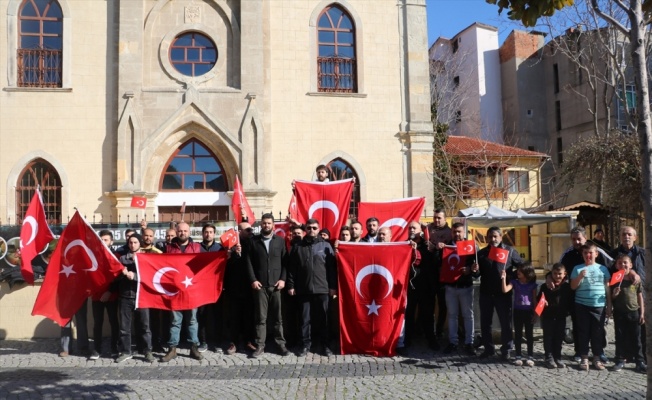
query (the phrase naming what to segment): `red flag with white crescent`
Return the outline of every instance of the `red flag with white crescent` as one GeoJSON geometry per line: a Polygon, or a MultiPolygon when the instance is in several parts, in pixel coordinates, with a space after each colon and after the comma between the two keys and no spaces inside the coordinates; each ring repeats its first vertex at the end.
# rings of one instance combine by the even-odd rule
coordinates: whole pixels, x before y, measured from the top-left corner
{"type": "Polygon", "coordinates": [[[509,250],[504,249],[497,247],[491,246],[488,256],[489,259],[499,263],[506,264],[508,256],[509,256],[509,250]]]}
{"type": "Polygon", "coordinates": [[[167,310],[190,310],[203,305],[217,302],[223,286],[223,280],[227,257],[227,251],[185,254],[162,254],[142,253],[136,254],[136,265],[138,273],[138,286],[136,304],[137,308],[153,308],[167,310]]]}
{"type": "Polygon", "coordinates": [[[20,249],[21,271],[24,280],[29,284],[34,284],[34,275],[31,262],[45,247],[54,237],[48,225],[40,192],[37,188],[33,196],[22,223],[20,235],[20,249]]]}
{"type": "Polygon", "coordinates": [[[457,249],[457,254],[461,256],[466,255],[471,255],[475,254],[476,249],[474,240],[461,240],[463,241],[459,241],[455,242],[457,249]]]}
{"type": "Polygon", "coordinates": [[[137,208],[146,209],[147,199],[146,197],[137,196],[133,196],[131,201],[131,205],[129,205],[133,208],[137,208]]]}
{"type": "Polygon", "coordinates": [[[234,184],[234,190],[231,205],[235,220],[237,224],[241,223],[243,219],[243,214],[248,218],[248,222],[252,225],[255,221],[255,217],[244,194],[242,187],[237,175],[234,184]]]}
{"type": "Polygon", "coordinates": [[[542,291],[541,296],[535,308],[535,312],[538,316],[542,316],[541,315],[544,310],[546,303],[545,292],[544,294],[542,291]]]}
{"type": "Polygon", "coordinates": [[[297,202],[295,194],[293,192],[288,208],[288,213],[290,217],[290,218],[296,221],[299,217],[297,205],[297,202]]]}
{"type": "Polygon", "coordinates": [[[66,325],[88,297],[106,292],[111,282],[120,274],[124,267],[107,246],[103,243],[98,235],[79,213],[76,212],[63,232],[51,257],[46,273],[44,281],[38,294],[33,308],[32,315],[40,315],[50,318],[61,326],[66,325]]]}
{"type": "MultiPolygon", "coordinates": [[[[413,197],[411,198],[400,199],[383,202],[360,202],[358,210],[358,220],[362,222],[364,226],[366,220],[371,217],[376,217],[379,221],[379,227],[390,227],[392,234],[392,241],[404,241],[408,239],[409,231],[409,223],[413,221],[418,221],[424,209],[425,201],[425,197],[413,197]]],[[[362,235],[366,235],[365,231],[362,235]]]]}
{"type": "Polygon", "coordinates": [[[220,243],[225,247],[230,249],[236,245],[237,245],[238,241],[238,234],[233,228],[223,233],[220,237],[220,243]]]}
{"type": "Polygon", "coordinates": [[[335,238],[339,237],[340,230],[348,218],[348,214],[353,187],[353,179],[346,179],[329,182],[295,181],[295,189],[299,221],[304,222],[311,218],[318,219],[321,228],[327,228],[331,233],[331,237],[335,238]]]}
{"type": "Polygon", "coordinates": [[[343,243],[339,244],[337,255],[340,317],[340,341],[342,354],[366,354],[374,356],[394,356],[403,323],[407,296],[407,285],[412,249],[406,242],[396,243],[343,243]]]}
{"type": "Polygon", "coordinates": [[[289,251],[291,247],[291,241],[292,237],[291,230],[291,224],[288,222],[274,222],[274,234],[285,239],[286,246],[289,251]]]}
{"type": "Polygon", "coordinates": [[[610,281],[609,285],[611,286],[619,283],[623,280],[625,275],[625,271],[623,270],[619,270],[613,274],[610,281]]]}
{"type": "Polygon", "coordinates": [[[466,255],[460,255],[456,248],[445,247],[442,252],[442,263],[440,271],[440,282],[445,283],[453,283],[457,281],[463,273],[466,262],[466,255]]]}

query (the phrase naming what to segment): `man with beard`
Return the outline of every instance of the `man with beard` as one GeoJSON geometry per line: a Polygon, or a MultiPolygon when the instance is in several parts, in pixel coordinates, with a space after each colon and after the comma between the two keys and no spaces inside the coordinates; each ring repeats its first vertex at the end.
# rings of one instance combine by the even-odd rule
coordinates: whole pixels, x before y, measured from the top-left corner
{"type": "Polygon", "coordinates": [[[452,232],[446,221],[445,211],[442,209],[436,209],[433,218],[433,222],[427,226],[429,234],[429,250],[434,253],[435,267],[435,288],[437,304],[436,336],[439,338],[443,336],[443,331],[447,313],[446,302],[445,289],[443,285],[439,284],[439,274],[441,267],[441,261],[442,251],[446,244],[452,240],[452,232]]]}
{"type": "Polygon", "coordinates": [[[289,296],[295,296],[300,310],[302,348],[298,356],[306,356],[310,349],[313,338],[319,340],[325,356],[333,355],[329,347],[328,314],[328,308],[329,296],[335,296],[337,292],[337,276],[334,252],[330,244],[319,237],[319,222],[315,219],[309,219],[306,223],[306,235],[301,242],[294,245],[291,251],[288,275],[288,292],[289,296]]]}
{"type": "Polygon", "coordinates": [[[358,221],[353,221],[350,226],[351,238],[350,242],[360,242],[362,234],[362,224],[358,221]]]}
{"type": "Polygon", "coordinates": [[[261,216],[261,233],[253,237],[247,245],[246,263],[249,279],[253,293],[256,339],[256,349],[252,355],[253,359],[263,355],[266,341],[267,323],[268,317],[273,325],[274,339],[278,347],[279,354],[283,356],[289,355],[283,333],[281,305],[281,291],[285,286],[287,252],[285,242],[281,237],[274,235],[274,217],[270,212],[261,216]]]}
{"type": "Polygon", "coordinates": [[[378,237],[379,220],[375,217],[371,217],[367,219],[366,224],[367,234],[359,241],[364,242],[372,243],[380,241],[378,237]]]}
{"type": "MultiPolygon", "coordinates": [[[[201,306],[197,309],[198,331],[198,337],[200,344],[198,348],[200,353],[206,352],[208,348],[209,335],[212,343],[217,344],[217,325],[216,320],[221,314],[221,303],[219,299],[216,303],[208,304],[201,306]]],[[[216,252],[222,250],[222,245],[215,240],[216,227],[211,224],[205,224],[202,228],[202,233],[201,252],[216,252]]],[[[221,347],[215,346],[216,352],[222,352],[221,347]]]]}
{"type": "Polygon", "coordinates": [[[224,281],[224,293],[227,307],[228,323],[228,335],[229,344],[226,350],[226,354],[231,355],[237,353],[237,346],[240,336],[248,346],[252,346],[255,341],[254,332],[254,326],[251,317],[253,314],[253,305],[250,285],[246,262],[246,257],[242,256],[247,253],[249,248],[243,248],[242,244],[249,244],[250,240],[253,235],[253,229],[248,222],[243,222],[238,225],[239,241],[235,246],[229,249],[231,255],[228,259],[226,269],[224,281]]]}
{"type": "MultiPolygon", "coordinates": [[[[191,344],[190,356],[197,360],[202,360],[203,356],[198,350],[199,341],[198,336],[197,308],[189,310],[172,311],[172,323],[170,328],[169,349],[166,355],[160,359],[160,362],[168,362],[177,357],[177,347],[179,343],[182,324],[184,319],[188,321],[187,332],[187,336],[191,344]]],[[[177,237],[173,239],[166,249],[166,253],[174,254],[185,253],[201,253],[201,246],[193,241],[190,235],[190,228],[187,223],[182,222],[177,225],[177,237]]]]}

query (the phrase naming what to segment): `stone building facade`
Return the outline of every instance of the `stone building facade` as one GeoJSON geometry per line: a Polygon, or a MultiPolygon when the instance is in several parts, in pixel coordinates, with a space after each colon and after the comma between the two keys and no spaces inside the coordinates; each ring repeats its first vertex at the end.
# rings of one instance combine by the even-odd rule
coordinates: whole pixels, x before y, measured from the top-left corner
{"type": "Polygon", "coordinates": [[[286,210],[290,197],[291,179],[312,179],[317,164],[330,164],[335,178],[352,175],[357,178],[357,199],[370,201],[425,195],[432,210],[432,183],[428,177],[432,163],[432,125],[430,121],[427,32],[425,0],[280,0],[0,0],[0,31],[8,35],[0,44],[0,224],[20,223],[30,195],[38,183],[43,189],[49,220],[65,223],[77,207],[92,223],[141,218],[129,203],[134,195],[148,198],[145,215],[158,220],[173,219],[184,204],[201,219],[228,220],[234,178],[239,177],[254,212],[286,210]]]}

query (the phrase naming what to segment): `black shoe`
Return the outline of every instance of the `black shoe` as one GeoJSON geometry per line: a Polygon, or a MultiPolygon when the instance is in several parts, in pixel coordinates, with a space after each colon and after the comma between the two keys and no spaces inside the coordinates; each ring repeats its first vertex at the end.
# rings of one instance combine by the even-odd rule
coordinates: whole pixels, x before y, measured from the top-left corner
{"type": "Polygon", "coordinates": [[[283,356],[287,356],[290,355],[290,351],[287,349],[285,345],[280,345],[279,348],[279,355],[283,356]]]}
{"type": "Polygon", "coordinates": [[[308,352],[309,352],[309,348],[308,347],[304,347],[297,353],[297,357],[303,357],[307,356],[308,352]]]}
{"type": "Polygon", "coordinates": [[[408,353],[407,347],[397,347],[396,350],[396,354],[403,357],[407,357],[407,353],[408,353]]]}
{"type": "Polygon", "coordinates": [[[438,351],[440,350],[440,346],[437,340],[433,340],[429,341],[429,348],[434,351],[438,351]]]}
{"type": "Polygon", "coordinates": [[[636,366],[635,371],[641,373],[647,373],[647,368],[646,364],[642,362],[638,362],[636,366]]]}
{"type": "Polygon", "coordinates": [[[323,355],[327,357],[329,357],[333,355],[333,352],[331,350],[328,346],[324,346],[323,355]]]}
{"type": "Polygon", "coordinates": [[[457,351],[458,350],[458,346],[456,344],[450,343],[449,343],[447,347],[444,349],[444,353],[447,354],[449,354],[457,351]]]}
{"type": "Polygon", "coordinates": [[[492,357],[496,354],[495,353],[490,351],[483,351],[479,356],[479,358],[484,359],[492,357]]]}
{"type": "Polygon", "coordinates": [[[509,362],[511,359],[512,358],[509,352],[508,350],[508,352],[501,354],[501,359],[504,361],[509,362]]]}
{"type": "Polygon", "coordinates": [[[257,358],[261,356],[264,352],[264,346],[258,346],[254,352],[252,354],[252,358],[257,358]]]}
{"type": "Polygon", "coordinates": [[[472,344],[469,344],[465,345],[465,351],[468,355],[473,356],[477,355],[476,354],[476,350],[475,348],[472,344]]]}

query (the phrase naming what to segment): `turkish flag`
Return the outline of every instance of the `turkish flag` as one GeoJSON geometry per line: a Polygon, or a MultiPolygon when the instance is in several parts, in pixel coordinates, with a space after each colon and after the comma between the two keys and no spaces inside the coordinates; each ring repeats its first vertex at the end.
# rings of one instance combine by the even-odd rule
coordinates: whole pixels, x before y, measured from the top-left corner
{"type": "Polygon", "coordinates": [[[299,218],[297,206],[297,202],[295,194],[293,192],[288,208],[288,213],[291,219],[296,220],[299,218]]]}
{"type": "Polygon", "coordinates": [[[457,247],[457,254],[461,256],[464,255],[471,255],[475,254],[475,242],[472,240],[464,240],[462,241],[458,241],[455,243],[457,247]]]}
{"type": "Polygon", "coordinates": [[[457,281],[463,273],[463,269],[466,265],[466,256],[460,255],[458,250],[454,248],[444,247],[442,254],[442,265],[440,271],[440,282],[445,283],[453,283],[457,281]]]}
{"type": "Polygon", "coordinates": [[[509,253],[509,250],[491,246],[488,256],[489,259],[499,263],[506,264],[509,253]]]}
{"type": "Polygon", "coordinates": [[[101,240],[99,236],[77,211],[63,232],[51,257],[42,286],[38,294],[33,308],[32,315],[41,315],[49,318],[62,326],[66,325],[86,300],[90,296],[105,292],[109,285],[124,268],[117,258],[101,240]]]}
{"type": "Polygon", "coordinates": [[[289,251],[291,247],[291,241],[292,237],[291,232],[291,224],[287,222],[274,222],[274,234],[284,238],[286,246],[289,251]]]}
{"type": "Polygon", "coordinates": [[[227,248],[231,248],[237,245],[239,237],[238,233],[233,229],[230,229],[220,236],[220,241],[223,246],[227,248]]]}
{"type": "Polygon", "coordinates": [[[610,281],[609,285],[611,286],[619,283],[623,280],[625,275],[625,271],[623,270],[619,270],[613,274],[610,281]]]}
{"type": "Polygon", "coordinates": [[[234,218],[237,224],[241,223],[243,219],[243,210],[244,212],[244,216],[248,217],[248,222],[252,225],[255,221],[255,217],[244,194],[242,187],[237,175],[236,176],[234,187],[234,191],[232,199],[231,207],[234,215],[234,218]]]}
{"type": "Polygon", "coordinates": [[[541,293],[541,296],[537,305],[535,308],[535,313],[540,317],[545,307],[546,300],[545,295],[544,293],[541,293]]]}
{"type": "Polygon", "coordinates": [[[37,188],[33,196],[22,223],[20,235],[20,249],[21,271],[23,277],[26,283],[34,285],[34,275],[31,262],[45,247],[54,237],[47,223],[46,217],[40,192],[37,188]]]}
{"type": "Polygon", "coordinates": [[[227,251],[186,254],[164,254],[138,253],[135,258],[139,281],[136,304],[137,308],[152,308],[168,310],[190,310],[203,305],[217,302],[223,286],[223,280],[227,257],[227,251]]]}
{"type": "Polygon", "coordinates": [[[331,233],[331,237],[338,238],[342,227],[348,218],[348,214],[353,187],[353,179],[346,179],[330,182],[295,181],[295,190],[297,202],[298,216],[298,220],[305,223],[308,219],[313,218],[318,220],[321,228],[327,228],[331,233]]]}
{"type": "Polygon", "coordinates": [[[359,243],[341,242],[337,251],[340,318],[340,341],[342,354],[366,354],[374,356],[393,356],[403,324],[406,302],[406,292],[412,249],[406,242],[398,243],[359,243]]]}
{"type": "Polygon", "coordinates": [[[147,197],[133,196],[131,202],[131,207],[134,208],[140,208],[145,209],[146,207],[147,201],[147,197]]]}
{"type": "Polygon", "coordinates": [[[376,217],[380,222],[379,227],[390,227],[392,234],[392,241],[404,241],[408,239],[409,231],[409,223],[413,221],[418,222],[424,208],[425,202],[425,197],[411,197],[413,198],[398,199],[385,202],[360,202],[358,210],[358,220],[364,224],[367,219],[371,217],[376,217]]]}

